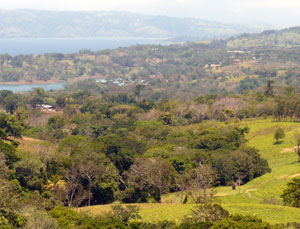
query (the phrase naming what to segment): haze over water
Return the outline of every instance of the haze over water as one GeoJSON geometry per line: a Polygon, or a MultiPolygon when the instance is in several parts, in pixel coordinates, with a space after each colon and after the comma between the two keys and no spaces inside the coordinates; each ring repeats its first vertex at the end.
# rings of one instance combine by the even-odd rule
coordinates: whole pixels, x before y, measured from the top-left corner
{"type": "Polygon", "coordinates": [[[84,49],[88,49],[94,51],[106,49],[114,49],[120,47],[127,47],[138,44],[166,44],[162,38],[102,38],[16,38],[12,39],[0,39],[0,54],[21,55],[39,54],[48,53],[74,53],[84,49]]]}

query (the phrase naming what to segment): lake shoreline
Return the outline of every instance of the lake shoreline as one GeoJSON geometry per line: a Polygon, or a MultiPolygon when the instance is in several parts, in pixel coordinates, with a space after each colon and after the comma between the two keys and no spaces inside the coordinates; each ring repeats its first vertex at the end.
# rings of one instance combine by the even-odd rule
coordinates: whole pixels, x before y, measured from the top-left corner
{"type": "Polygon", "coordinates": [[[1,84],[0,82],[0,90],[7,90],[11,91],[15,93],[19,93],[28,92],[34,90],[34,88],[42,88],[47,91],[55,90],[59,90],[64,88],[66,84],[66,82],[53,83],[41,84],[23,84],[20,82],[17,83],[19,84],[1,84]]]}
{"type": "Polygon", "coordinates": [[[23,81],[7,81],[1,82],[0,80],[0,85],[13,85],[11,86],[18,85],[30,85],[41,84],[45,85],[54,84],[58,84],[62,83],[66,84],[73,83],[85,80],[101,78],[103,78],[103,76],[99,74],[98,75],[92,76],[86,76],[76,77],[71,79],[65,80],[57,80],[39,81],[40,80],[27,81],[21,80],[23,81]]]}
{"type": "Polygon", "coordinates": [[[0,85],[13,85],[11,86],[17,85],[15,86],[20,85],[29,85],[42,84],[46,85],[50,84],[67,83],[71,83],[71,81],[68,81],[50,80],[48,81],[30,81],[32,82],[24,81],[14,81],[6,82],[8,81],[2,82],[0,82],[0,85]]]}

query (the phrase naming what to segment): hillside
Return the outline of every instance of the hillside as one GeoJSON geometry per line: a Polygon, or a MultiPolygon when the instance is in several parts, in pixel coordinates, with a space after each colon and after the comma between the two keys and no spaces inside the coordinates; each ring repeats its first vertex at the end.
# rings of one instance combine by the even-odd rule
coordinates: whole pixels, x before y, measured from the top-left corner
{"type": "MultiPolygon", "coordinates": [[[[128,217],[121,222],[118,213],[126,211],[115,203],[131,204],[127,210],[134,210],[131,205],[136,204],[140,207],[141,222],[145,224],[166,220],[174,226],[168,229],[182,228],[180,224],[186,222],[183,218],[196,205],[211,200],[210,190],[216,190],[216,202],[221,204],[227,213],[244,215],[244,221],[256,215],[257,224],[261,218],[267,224],[299,222],[299,208],[286,207],[281,195],[290,180],[299,176],[299,164],[294,150],[295,144],[294,136],[296,130],[300,131],[300,109],[299,90],[292,87],[273,87],[271,82],[260,91],[233,95],[225,94],[220,95],[210,94],[185,101],[163,98],[156,101],[145,99],[144,85],[138,84],[128,93],[116,90],[112,93],[108,84],[101,85],[108,91],[80,83],[71,89],[47,92],[40,88],[24,94],[14,93],[4,90],[0,91],[0,105],[4,113],[0,114],[0,123],[2,127],[2,150],[0,154],[6,161],[5,174],[12,173],[12,178],[3,175],[2,181],[12,185],[17,185],[28,192],[22,198],[22,212],[16,211],[13,204],[8,205],[11,214],[19,214],[23,217],[42,223],[44,218],[34,218],[41,209],[45,217],[54,224],[58,223],[63,228],[72,228],[72,225],[98,225],[93,228],[106,228],[99,225],[116,223],[129,224],[128,217]],[[275,143],[274,134],[279,127],[283,129],[286,137],[275,143]],[[112,218],[101,215],[110,211],[112,205],[115,210],[112,218]],[[231,185],[238,182],[243,184],[232,191],[231,185]],[[37,197],[29,195],[40,195],[39,203],[34,201],[37,197]],[[79,213],[81,211],[88,212],[91,216],[79,213]],[[31,207],[35,209],[32,213],[26,208],[31,207]],[[80,211],[72,211],[72,206],[80,211]]],[[[1,196],[5,196],[6,190],[0,190],[1,196]]],[[[225,221],[235,216],[226,215],[225,221]]],[[[18,189],[11,194],[18,196],[18,189]]]]}
{"type": "MultiPolygon", "coordinates": [[[[272,224],[293,222],[295,221],[300,222],[300,209],[282,206],[280,197],[287,182],[296,177],[300,176],[299,171],[299,165],[297,162],[297,155],[293,149],[294,145],[293,134],[295,130],[300,130],[300,124],[296,123],[274,123],[269,119],[263,120],[255,119],[251,119],[240,122],[240,125],[249,125],[250,131],[247,137],[250,145],[259,149],[263,158],[267,159],[272,170],[272,172],[255,179],[246,184],[241,187],[241,193],[239,194],[238,190],[231,190],[231,187],[221,187],[217,189],[217,196],[222,205],[232,213],[248,215],[255,215],[272,224]],[[285,129],[287,135],[282,144],[274,145],[273,132],[279,126],[285,129]]],[[[173,220],[177,222],[181,222],[183,216],[189,213],[194,204],[180,204],[180,194],[168,194],[163,197],[163,204],[139,204],[144,221],[150,222],[164,220],[173,220]]],[[[101,205],[99,206],[85,207],[80,210],[93,215],[101,214],[110,210],[110,205],[101,205]]]]}
{"type": "Polygon", "coordinates": [[[190,18],[178,18],[163,16],[149,16],[123,12],[85,12],[87,11],[77,12],[47,11],[27,10],[2,10],[0,13],[0,38],[25,37],[161,37],[165,38],[186,37],[201,39],[205,39],[222,38],[236,35],[247,32],[249,33],[261,31],[262,27],[251,27],[235,25],[231,25],[190,18]]]}
{"type": "Polygon", "coordinates": [[[300,27],[291,27],[293,28],[289,28],[281,30],[268,30],[261,33],[255,34],[244,34],[239,36],[235,38],[229,39],[228,44],[229,47],[240,48],[245,48],[262,46],[266,46],[289,47],[299,47],[300,45],[300,27]]]}
{"type": "Polygon", "coordinates": [[[149,99],[170,98],[189,98],[210,93],[221,93],[225,92],[236,93],[242,93],[248,90],[256,90],[265,85],[269,80],[273,80],[275,85],[284,86],[292,85],[296,87],[300,86],[298,78],[300,74],[300,48],[296,47],[292,49],[285,47],[254,47],[237,49],[228,47],[226,41],[215,41],[208,44],[198,43],[188,43],[180,45],[161,46],[153,45],[140,45],[124,48],[94,52],[86,50],[73,54],[62,54],[56,53],[39,55],[17,56],[0,55],[0,82],[21,83],[38,83],[43,82],[48,83],[60,81],[74,82],[76,80],[81,80],[79,84],[84,85],[97,91],[103,91],[112,93],[131,92],[134,86],[141,83],[145,85],[144,96],[149,99]]]}

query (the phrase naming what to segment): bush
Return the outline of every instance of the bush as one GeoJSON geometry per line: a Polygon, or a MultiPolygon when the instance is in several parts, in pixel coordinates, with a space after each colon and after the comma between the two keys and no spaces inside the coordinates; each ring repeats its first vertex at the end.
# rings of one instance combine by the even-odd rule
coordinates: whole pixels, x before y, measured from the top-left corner
{"type": "Polygon", "coordinates": [[[153,223],[139,222],[134,222],[130,224],[129,228],[132,229],[173,229],[182,228],[176,226],[175,222],[171,221],[162,221],[155,224],[153,223]]]}
{"type": "Polygon", "coordinates": [[[43,133],[44,129],[43,127],[33,127],[35,128],[26,129],[23,131],[23,135],[26,136],[34,138],[39,138],[40,134],[43,133]]]}
{"type": "Polygon", "coordinates": [[[260,219],[256,217],[251,216],[247,216],[236,215],[228,217],[227,218],[214,224],[211,228],[212,229],[220,229],[218,228],[227,229],[243,229],[247,228],[256,229],[266,229],[277,228],[275,227],[271,227],[268,223],[264,222],[260,219]]]}
{"type": "Polygon", "coordinates": [[[90,229],[93,228],[97,229],[99,228],[103,229],[107,228],[108,229],[117,228],[121,229],[122,228],[128,228],[126,224],[123,222],[111,216],[102,217],[98,217],[94,218],[83,214],[62,206],[58,206],[56,207],[50,211],[50,215],[54,218],[56,219],[60,228],[64,228],[68,229],[73,228],[90,229]]]}
{"type": "Polygon", "coordinates": [[[285,133],[283,129],[281,128],[277,128],[274,134],[274,138],[276,139],[276,144],[280,143],[279,142],[279,139],[283,139],[285,137],[285,133]]]}
{"type": "Polygon", "coordinates": [[[213,223],[221,220],[229,216],[229,212],[227,210],[223,209],[221,205],[217,204],[207,203],[208,204],[198,205],[192,210],[192,214],[184,217],[184,222],[187,223],[197,223],[206,222],[213,223]]]}
{"type": "Polygon", "coordinates": [[[210,228],[213,224],[209,222],[203,222],[193,223],[189,223],[185,222],[185,223],[180,224],[178,228],[183,229],[206,229],[210,228]]]}
{"type": "Polygon", "coordinates": [[[27,221],[25,217],[21,215],[1,209],[0,212],[0,228],[21,228],[25,226],[27,221]]]}
{"type": "Polygon", "coordinates": [[[112,216],[117,219],[125,223],[126,223],[131,219],[141,219],[141,217],[139,214],[139,209],[137,206],[133,205],[132,205],[125,206],[125,208],[120,205],[116,205],[111,207],[112,209],[112,216]]]}
{"type": "Polygon", "coordinates": [[[300,188],[299,190],[300,184],[300,178],[295,178],[287,184],[287,188],[284,190],[282,195],[281,196],[282,200],[283,198],[284,205],[295,207],[299,208],[300,206],[300,188]]]}

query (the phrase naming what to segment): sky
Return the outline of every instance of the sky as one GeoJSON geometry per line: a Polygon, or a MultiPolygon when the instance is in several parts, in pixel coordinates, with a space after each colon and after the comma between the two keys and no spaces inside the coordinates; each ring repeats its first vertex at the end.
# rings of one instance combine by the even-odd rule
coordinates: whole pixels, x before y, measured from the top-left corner
{"type": "Polygon", "coordinates": [[[61,10],[76,11],[80,10],[115,11],[126,11],[144,14],[155,15],[163,15],[179,17],[191,17],[227,23],[244,24],[253,24],[262,23],[271,24],[279,27],[300,26],[300,0],[0,0],[0,9],[22,9],[26,8],[30,9],[51,10],[61,10]]]}

